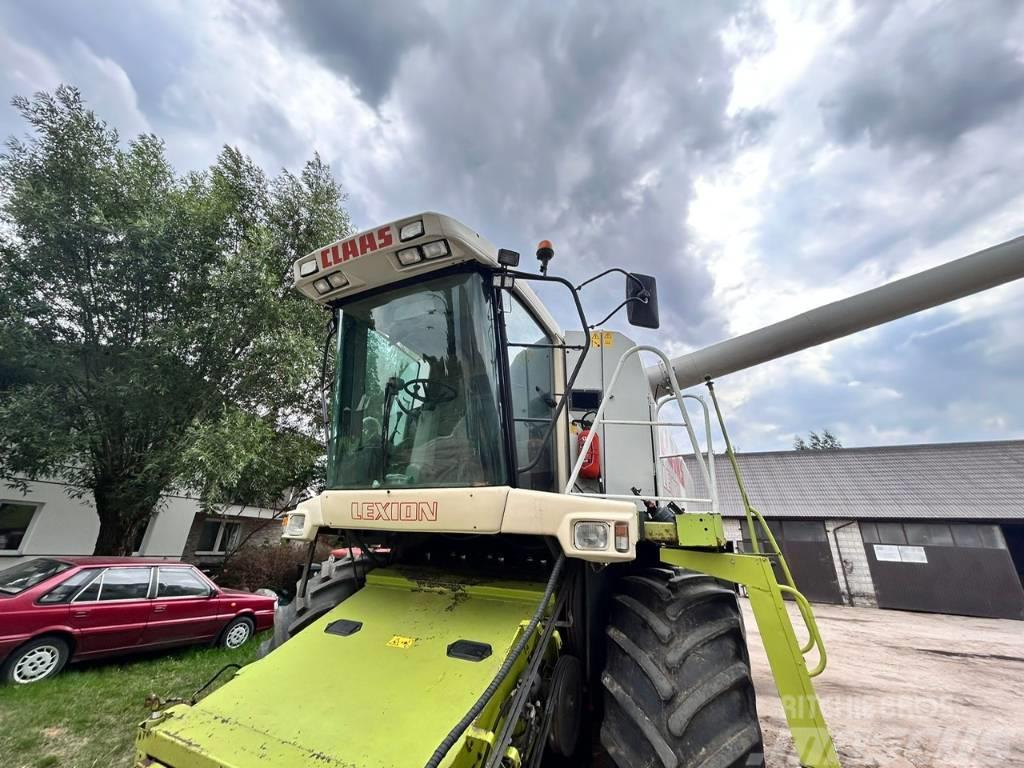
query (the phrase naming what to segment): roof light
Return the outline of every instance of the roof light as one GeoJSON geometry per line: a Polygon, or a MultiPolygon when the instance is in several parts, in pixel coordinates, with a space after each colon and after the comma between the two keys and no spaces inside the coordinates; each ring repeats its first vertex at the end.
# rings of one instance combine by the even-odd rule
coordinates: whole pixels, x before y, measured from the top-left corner
{"type": "Polygon", "coordinates": [[[317,292],[322,295],[327,293],[331,291],[332,289],[330,285],[326,279],[322,278],[314,281],[313,285],[317,292]]]}
{"type": "Polygon", "coordinates": [[[434,259],[443,257],[449,254],[448,242],[444,240],[440,240],[425,244],[422,247],[423,256],[427,259],[434,259]]]}
{"type": "Polygon", "coordinates": [[[609,524],[605,522],[597,522],[581,521],[575,523],[573,530],[573,544],[578,550],[596,551],[607,550],[609,542],[609,524]]]}
{"type": "Polygon", "coordinates": [[[405,224],[400,228],[399,237],[400,241],[403,242],[414,239],[423,235],[424,233],[424,226],[422,220],[418,220],[405,224]]]}
{"type": "Polygon", "coordinates": [[[422,260],[422,256],[418,247],[412,247],[397,251],[396,255],[400,264],[403,266],[410,266],[422,260]]]}
{"type": "Polygon", "coordinates": [[[301,263],[299,267],[299,272],[301,277],[307,277],[315,274],[318,270],[318,266],[315,258],[301,263]]]}
{"type": "Polygon", "coordinates": [[[340,272],[335,272],[327,276],[327,279],[331,287],[335,289],[340,288],[348,284],[348,279],[340,272]]]}

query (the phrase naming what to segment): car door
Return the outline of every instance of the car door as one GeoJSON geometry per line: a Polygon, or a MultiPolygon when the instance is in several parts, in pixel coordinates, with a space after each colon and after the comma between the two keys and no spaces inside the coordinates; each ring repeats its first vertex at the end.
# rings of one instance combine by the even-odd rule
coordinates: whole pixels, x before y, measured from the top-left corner
{"type": "Polygon", "coordinates": [[[149,598],[153,568],[146,566],[119,566],[107,568],[71,602],[69,621],[76,635],[77,656],[114,652],[137,647],[141,642],[152,608],[149,598]]]}
{"type": "Polygon", "coordinates": [[[205,641],[214,638],[221,629],[222,621],[218,619],[218,608],[215,588],[190,566],[161,566],[157,569],[156,590],[150,618],[143,641],[147,645],[166,645],[205,641]]]}

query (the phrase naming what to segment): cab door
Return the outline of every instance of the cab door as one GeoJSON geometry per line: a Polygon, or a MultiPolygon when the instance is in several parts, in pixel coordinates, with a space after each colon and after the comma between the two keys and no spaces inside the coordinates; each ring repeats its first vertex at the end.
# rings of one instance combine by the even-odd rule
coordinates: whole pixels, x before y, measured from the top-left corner
{"type": "Polygon", "coordinates": [[[191,566],[158,566],[155,594],[152,604],[152,612],[142,640],[145,645],[169,645],[199,642],[213,639],[220,631],[223,621],[218,617],[219,603],[216,589],[191,566]]]}
{"type": "Polygon", "coordinates": [[[146,566],[109,567],[76,597],[70,607],[69,622],[75,632],[79,656],[114,652],[138,647],[150,617],[151,603],[149,596],[153,568],[146,566]]]}

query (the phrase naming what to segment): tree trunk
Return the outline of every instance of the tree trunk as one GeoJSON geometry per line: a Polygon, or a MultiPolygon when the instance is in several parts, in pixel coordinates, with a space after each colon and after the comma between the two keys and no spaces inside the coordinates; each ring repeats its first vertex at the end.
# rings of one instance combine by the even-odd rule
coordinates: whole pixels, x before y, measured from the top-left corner
{"type": "Polygon", "coordinates": [[[121,485],[106,483],[98,483],[94,491],[95,504],[100,523],[100,527],[94,550],[94,555],[121,556],[130,556],[133,552],[133,543],[139,528],[147,524],[155,509],[159,496],[148,493],[139,494],[139,489],[128,483],[121,485]]]}

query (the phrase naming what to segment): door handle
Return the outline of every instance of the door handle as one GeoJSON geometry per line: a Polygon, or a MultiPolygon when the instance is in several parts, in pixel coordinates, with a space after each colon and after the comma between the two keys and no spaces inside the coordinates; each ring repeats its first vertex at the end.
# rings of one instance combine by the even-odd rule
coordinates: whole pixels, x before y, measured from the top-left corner
{"type": "Polygon", "coordinates": [[[88,616],[90,612],[87,610],[76,610],[72,612],[72,616],[76,618],[83,618],[88,616]]]}
{"type": "Polygon", "coordinates": [[[166,606],[164,605],[156,605],[152,608],[154,613],[159,612],[165,612],[166,610],[166,606]]]}

